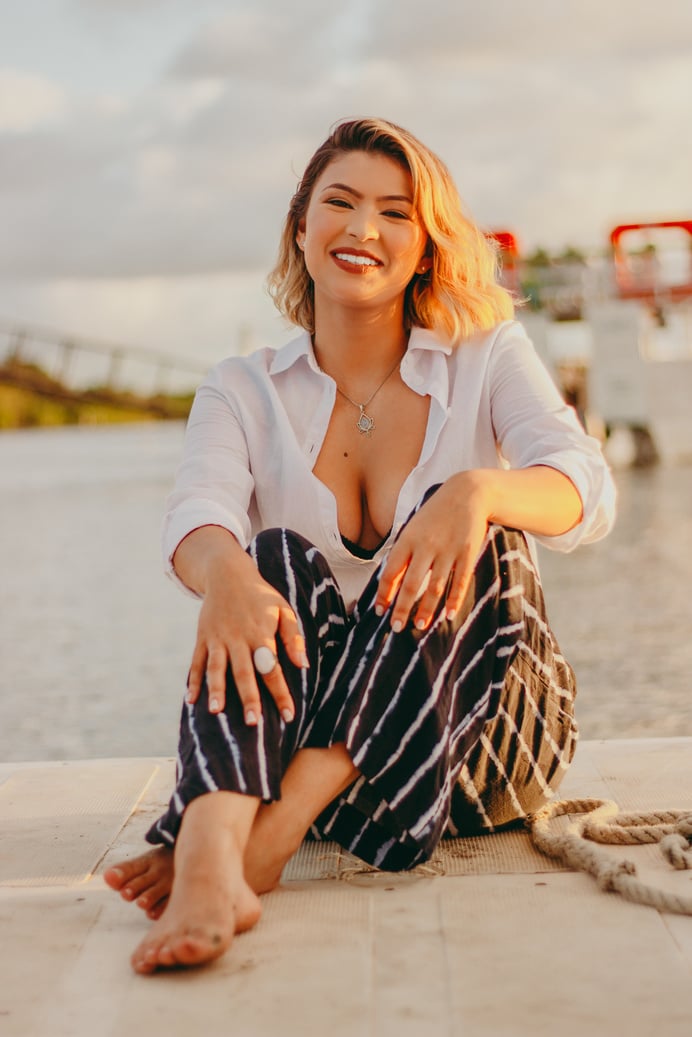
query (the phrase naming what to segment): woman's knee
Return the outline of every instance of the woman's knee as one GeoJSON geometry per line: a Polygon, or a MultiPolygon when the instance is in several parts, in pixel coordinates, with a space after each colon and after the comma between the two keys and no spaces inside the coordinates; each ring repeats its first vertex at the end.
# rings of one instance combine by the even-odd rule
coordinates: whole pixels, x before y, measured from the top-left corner
{"type": "Polygon", "coordinates": [[[337,594],[337,586],[328,563],[322,554],[308,539],[288,528],[270,528],[255,535],[248,548],[248,552],[255,561],[260,572],[264,579],[290,600],[294,591],[310,600],[315,587],[328,584],[337,594]]]}
{"type": "Polygon", "coordinates": [[[279,569],[283,573],[287,568],[294,572],[307,566],[320,568],[322,565],[328,569],[328,565],[316,547],[303,536],[288,528],[277,527],[263,530],[255,536],[248,547],[248,552],[255,560],[261,572],[265,575],[265,570],[279,569]]]}

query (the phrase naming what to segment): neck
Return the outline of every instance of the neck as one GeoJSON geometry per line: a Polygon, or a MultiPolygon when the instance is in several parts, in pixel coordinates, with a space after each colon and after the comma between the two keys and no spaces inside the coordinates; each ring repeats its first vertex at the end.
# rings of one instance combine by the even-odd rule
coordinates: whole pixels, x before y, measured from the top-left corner
{"type": "Polygon", "coordinates": [[[320,367],[333,377],[339,385],[370,384],[393,367],[405,354],[408,341],[408,334],[403,325],[403,315],[400,307],[393,308],[392,314],[383,314],[380,309],[375,313],[364,313],[360,307],[357,311],[337,310],[331,306],[319,307],[316,299],[315,314],[315,330],[313,341],[316,358],[320,367]]]}

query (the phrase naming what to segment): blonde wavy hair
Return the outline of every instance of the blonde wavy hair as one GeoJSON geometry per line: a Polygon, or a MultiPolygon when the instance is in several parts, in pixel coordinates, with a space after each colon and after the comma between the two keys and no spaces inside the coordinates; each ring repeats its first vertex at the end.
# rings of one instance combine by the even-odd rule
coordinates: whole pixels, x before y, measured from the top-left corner
{"type": "Polygon", "coordinates": [[[514,316],[514,305],[511,294],[498,283],[498,249],[464,212],[456,187],[444,163],[409,132],[383,119],[366,118],[339,122],[311,158],[292,198],[281,237],[277,262],[268,279],[269,292],[280,312],[292,323],[314,333],[314,286],[296,241],[300,222],[305,216],[315,183],[332,160],[346,152],[355,151],[383,155],[396,161],[411,175],[414,205],[430,241],[432,264],[427,273],[414,275],[406,290],[404,317],[406,327],[419,326],[441,333],[452,344],[514,316]]]}

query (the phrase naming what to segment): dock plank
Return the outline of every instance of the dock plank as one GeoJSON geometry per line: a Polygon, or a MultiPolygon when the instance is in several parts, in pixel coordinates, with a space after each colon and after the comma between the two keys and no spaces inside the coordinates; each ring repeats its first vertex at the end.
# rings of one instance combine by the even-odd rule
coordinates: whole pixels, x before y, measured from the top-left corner
{"type": "MultiPolygon", "coordinates": [[[[426,1037],[431,1033],[462,1037],[553,1037],[607,1037],[624,1032],[630,1037],[688,1037],[692,1015],[692,917],[665,915],[600,891],[590,876],[566,870],[533,850],[522,831],[448,842],[426,868],[405,876],[371,872],[332,844],[305,844],[286,868],[281,887],[264,897],[261,923],[237,939],[228,955],[203,970],[139,977],[130,970],[129,955],[148,928],[146,917],[105,888],[101,870],[118,858],[141,852],[143,835],[167,801],[174,772],[171,760],[114,760],[0,767],[0,925],[0,1031],[4,1037],[119,1037],[144,1032],[166,1032],[169,1037],[185,1037],[200,1028],[248,1037],[323,1037],[426,1037]]],[[[625,809],[692,807],[692,738],[583,743],[560,792],[566,796],[613,798],[625,809]]],[[[610,848],[608,852],[633,859],[643,880],[688,895],[692,890],[692,871],[674,872],[654,847],[610,848]]]]}
{"type": "Polygon", "coordinates": [[[61,763],[17,768],[0,786],[0,827],[3,833],[0,854],[0,886],[33,886],[68,885],[86,881],[129,818],[158,768],[156,761],[140,760],[102,760],[71,764],[61,763]]]}

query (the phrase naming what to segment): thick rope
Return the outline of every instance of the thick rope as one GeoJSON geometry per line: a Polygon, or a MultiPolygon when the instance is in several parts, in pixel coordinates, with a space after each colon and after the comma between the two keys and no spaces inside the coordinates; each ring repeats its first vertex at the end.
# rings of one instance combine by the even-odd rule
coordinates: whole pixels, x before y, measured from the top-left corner
{"type": "Polygon", "coordinates": [[[661,851],[672,866],[680,870],[692,868],[692,812],[679,810],[660,812],[619,814],[617,805],[613,801],[594,799],[552,801],[526,820],[533,843],[539,851],[573,868],[593,875],[601,889],[620,893],[625,899],[669,912],[692,915],[692,897],[683,897],[646,885],[637,878],[635,865],[629,860],[615,860],[593,843],[630,845],[659,842],[661,851]],[[563,815],[587,815],[570,824],[562,833],[550,832],[550,820],[563,815]]]}

